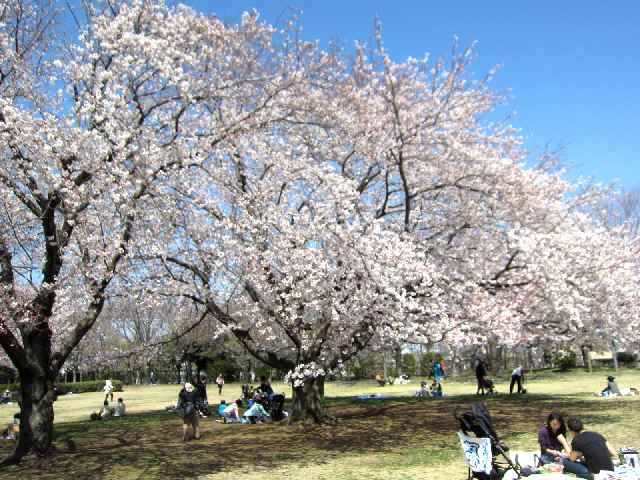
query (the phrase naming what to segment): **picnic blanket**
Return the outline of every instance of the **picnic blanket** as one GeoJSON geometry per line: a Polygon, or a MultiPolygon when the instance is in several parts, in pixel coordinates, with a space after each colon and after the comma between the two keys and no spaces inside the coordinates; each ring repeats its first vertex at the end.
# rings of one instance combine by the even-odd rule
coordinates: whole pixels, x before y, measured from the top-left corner
{"type": "Polygon", "coordinates": [[[359,395],[357,398],[360,400],[382,400],[390,398],[389,396],[382,393],[373,393],[371,394],[367,394],[359,395]]]}
{"type": "Polygon", "coordinates": [[[615,472],[601,472],[594,476],[594,480],[640,480],[640,469],[634,468],[630,466],[626,465],[621,465],[616,467],[615,468],[615,472]]]}

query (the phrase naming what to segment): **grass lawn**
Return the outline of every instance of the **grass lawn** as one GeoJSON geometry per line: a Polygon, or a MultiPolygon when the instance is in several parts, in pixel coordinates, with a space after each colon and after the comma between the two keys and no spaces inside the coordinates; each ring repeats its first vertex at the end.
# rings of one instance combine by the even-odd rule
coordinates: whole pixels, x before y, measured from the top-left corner
{"type": "MultiPolygon", "coordinates": [[[[103,396],[99,392],[61,397],[55,404],[57,454],[43,464],[31,458],[20,466],[0,471],[0,478],[41,479],[75,478],[80,479],[163,479],[196,478],[216,480],[254,478],[258,475],[269,478],[338,479],[464,479],[466,473],[455,434],[457,426],[451,415],[456,408],[467,408],[476,398],[474,381],[450,380],[445,383],[446,398],[419,400],[409,397],[417,387],[417,380],[408,385],[379,388],[373,382],[328,382],[326,390],[328,408],[341,420],[337,426],[308,427],[279,424],[251,425],[222,425],[208,418],[202,421],[203,438],[185,444],[181,442],[180,418],[162,411],[165,406],[175,402],[178,390],[176,385],[128,387],[120,394],[127,404],[129,417],[102,422],[87,422],[88,413],[100,406],[103,396]],[[394,397],[384,401],[355,401],[354,395],[383,392],[394,397]]],[[[536,432],[550,410],[581,416],[589,429],[601,432],[616,446],[640,446],[640,398],[596,399],[590,393],[601,387],[608,372],[587,373],[577,371],[568,373],[543,372],[528,380],[526,396],[499,395],[486,398],[498,432],[512,449],[537,450],[536,432]]],[[[620,386],[640,386],[640,370],[623,370],[616,376],[620,386]]],[[[239,395],[240,385],[227,384],[222,396],[229,401],[239,395]]],[[[4,424],[15,411],[15,406],[1,406],[0,419],[4,424]]],[[[210,403],[218,403],[217,389],[209,387],[210,403]]],[[[508,391],[505,379],[497,383],[499,392],[508,391]]],[[[9,453],[11,445],[4,441],[0,454],[9,453]]],[[[286,391],[285,385],[276,385],[276,390],[286,391]]]]}

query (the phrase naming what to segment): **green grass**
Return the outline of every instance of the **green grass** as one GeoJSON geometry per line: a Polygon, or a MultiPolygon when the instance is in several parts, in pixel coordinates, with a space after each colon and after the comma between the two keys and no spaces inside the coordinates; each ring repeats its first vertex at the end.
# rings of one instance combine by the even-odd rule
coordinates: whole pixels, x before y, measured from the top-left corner
{"type": "MultiPolygon", "coordinates": [[[[175,402],[178,385],[127,387],[121,395],[128,405],[129,417],[103,422],[87,422],[88,413],[99,407],[103,397],[98,392],[62,397],[55,403],[57,453],[43,464],[31,458],[20,466],[0,471],[0,478],[37,478],[43,480],[63,478],[94,479],[162,479],[195,478],[216,480],[253,478],[342,479],[464,479],[465,473],[455,433],[458,428],[451,415],[456,408],[467,408],[474,400],[475,384],[470,379],[445,382],[446,398],[419,400],[410,397],[417,387],[417,381],[405,386],[377,387],[374,382],[328,383],[326,389],[328,409],[340,419],[337,426],[302,427],[279,424],[251,425],[225,425],[203,420],[203,439],[183,444],[180,440],[180,418],[163,412],[165,406],[175,402]],[[394,397],[388,400],[360,402],[349,397],[381,391],[394,397]]],[[[581,416],[589,428],[602,432],[616,446],[629,445],[640,446],[640,398],[596,399],[590,394],[602,386],[607,372],[588,373],[576,371],[568,373],[543,372],[529,379],[527,386],[530,393],[525,396],[500,395],[486,398],[498,432],[512,449],[536,450],[536,430],[550,410],[581,416]]],[[[625,370],[616,375],[621,386],[640,386],[640,370],[625,370]]],[[[222,397],[230,401],[240,393],[239,385],[227,384],[222,397]]],[[[1,406],[0,419],[8,421],[16,406],[1,406]]],[[[209,396],[212,404],[220,399],[212,386],[209,396]]],[[[504,379],[498,382],[498,391],[505,392],[508,387],[504,379]]],[[[0,454],[8,454],[11,446],[5,443],[0,454]]],[[[276,390],[286,390],[285,385],[276,385],[276,390]]]]}

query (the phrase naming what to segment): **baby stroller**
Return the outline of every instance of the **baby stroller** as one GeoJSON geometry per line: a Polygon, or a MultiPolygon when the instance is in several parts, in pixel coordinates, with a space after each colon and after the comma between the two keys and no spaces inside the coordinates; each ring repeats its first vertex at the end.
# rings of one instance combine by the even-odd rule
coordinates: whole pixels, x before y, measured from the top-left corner
{"type": "Polygon", "coordinates": [[[496,391],[494,382],[490,378],[484,377],[482,380],[483,384],[483,388],[487,391],[488,394],[493,394],[497,393],[496,391]]]}
{"type": "Polygon", "coordinates": [[[458,422],[461,430],[466,435],[472,434],[477,438],[489,438],[491,445],[492,468],[490,474],[479,472],[473,472],[469,470],[469,479],[474,478],[480,480],[501,480],[510,469],[517,474],[517,478],[521,478],[520,467],[514,464],[506,453],[510,449],[501,442],[492,425],[492,419],[485,405],[481,404],[474,404],[471,411],[458,415],[457,410],[453,415],[458,422]]]}
{"type": "Polygon", "coordinates": [[[269,411],[272,421],[279,421],[285,418],[284,412],[283,408],[285,399],[284,395],[276,394],[271,399],[269,406],[269,411]]]}

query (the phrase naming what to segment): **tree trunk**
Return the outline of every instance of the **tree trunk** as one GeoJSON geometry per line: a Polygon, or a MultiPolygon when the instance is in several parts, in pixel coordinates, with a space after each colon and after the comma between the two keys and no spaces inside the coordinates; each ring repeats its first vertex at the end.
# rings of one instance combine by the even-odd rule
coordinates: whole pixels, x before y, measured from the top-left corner
{"type": "Polygon", "coordinates": [[[21,392],[22,396],[21,419],[21,437],[25,433],[30,438],[32,450],[39,456],[44,456],[50,453],[53,433],[53,424],[54,416],[53,403],[55,395],[53,380],[44,378],[29,378],[28,374],[22,376],[21,392]]]}
{"type": "Polygon", "coordinates": [[[331,417],[325,410],[322,404],[322,396],[324,381],[324,377],[308,378],[301,387],[293,387],[292,411],[289,417],[289,423],[311,423],[316,424],[331,423],[335,423],[335,418],[331,417]]]}
{"type": "Polygon", "coordinates": [[[44,457],[50,454],[52,450],[53,426],[54,414],[53,405],[55,394],[53,378],[48,378],[34,375],[27,371],[21,371],[20,404],[20,430],[15,449],[12,455],[3,461],[0,465],[9,465],[18,463],[28,452],[33,452],[39,457],[44,457]]]}
{"type": "Polygon", "coordinates": [[[396,377],[400,377],[403,373],[402,368],[402,348],[403,347],[399,346],[395,348],[395,355],[396,373],[396,377]]]}
{"type": "Polygon", "coordinates": [[[387,353],[385,350],[383,353],[383,374],[384,380],[388,382],[389,380],[388,370],[387,359],[387,353]]]}
{"type": "Polygon", "coordinates": [[[582,358],[583,366],[586,369],[590,372],[591,372],[591,366],[590,362],[589,353],[590,347],[587,345],[582,344],[580,348],[582,358]]]}
{"type": "Polygon", "coordinates": [[[208,363],[208,359],[203,357],[199,357],[197,358],[196,359],[196,367],[197,369],[196,374],[196,378],[197,376],[198,378],[203,371],[206,375],[208,363]]]}

